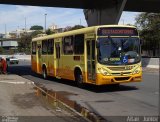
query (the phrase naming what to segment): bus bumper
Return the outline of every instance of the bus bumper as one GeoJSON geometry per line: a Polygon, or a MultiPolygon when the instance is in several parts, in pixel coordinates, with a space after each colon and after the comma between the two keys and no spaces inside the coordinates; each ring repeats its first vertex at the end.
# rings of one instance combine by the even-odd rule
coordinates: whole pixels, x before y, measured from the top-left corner
{"type": "Polygon", "coordinates": [[[142,72],[138,73],[140,74],[129,75],[119,76],[105,76],[101,74],[97,74],[96,81],[96,85],[100,85],[115,84],[125,83],[134,82],[141,82],[142,80],[142,72]]]}

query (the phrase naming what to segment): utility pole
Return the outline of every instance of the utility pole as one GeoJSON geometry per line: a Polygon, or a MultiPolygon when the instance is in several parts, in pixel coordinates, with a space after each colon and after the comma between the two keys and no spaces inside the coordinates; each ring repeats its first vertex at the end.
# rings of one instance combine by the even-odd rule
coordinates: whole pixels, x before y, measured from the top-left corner
{"type": "Polygon", "coordinates": [[[47,14],[45,14],[45,30],[44,28],[45,32],[46,34],[46,18],[47,14]]]}
{"type": "Polygon", "coordinates": [[[25,34],[26,32],[26,16],[25,18],[25,34]]]}
{"type": "Polygon", "coordinates": [[[7,36],[7,28],[5,23],[5,39],[7,36]]]}

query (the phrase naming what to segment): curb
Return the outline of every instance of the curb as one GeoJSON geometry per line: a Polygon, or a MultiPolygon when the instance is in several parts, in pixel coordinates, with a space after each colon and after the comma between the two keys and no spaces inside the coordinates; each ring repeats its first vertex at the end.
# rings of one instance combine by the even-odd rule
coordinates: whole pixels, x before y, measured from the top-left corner
{"type": "Polygon", "coordinates": [[[159,68],[154,68],[146,67],[142,67],[142,71],[145,72],[159,72],[160,70],[159,68]]]}
{"type": "MultiPolygon", "coordinates": [[[[147,65],[146,68],[150,68],[159,69],[159,65],[147,65]]],[[[145,68],[145,67],[144,66],[144,68],[145,68]]]]}
{"type": "Polygon", "coordinates": [[[67,109],[83,117],[85,120],[93,122],[106,122],[106,120],[102,117],[101,116],[94,113],[95,112],[91,112],[86,108],[85,108],[79,104],[78,104],[74,101],[70,100],[61,94],[58,93],[58,92],[51,90],[49,90],[43,86],[42,86],[39,84],[33,84],[35,85],[34,89],[36,90],[35,95],[39,97],[41,97],[47,100],[47,102],[57,108],[60,108],[67,109]]]}

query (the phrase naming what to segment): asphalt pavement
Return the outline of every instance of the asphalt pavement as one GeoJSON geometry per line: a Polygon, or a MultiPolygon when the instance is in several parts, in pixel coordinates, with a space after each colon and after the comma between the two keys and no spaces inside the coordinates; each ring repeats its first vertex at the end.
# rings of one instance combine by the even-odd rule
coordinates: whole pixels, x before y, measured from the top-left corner
{"type": "Polygon", "coordinates": [[[143,73],[143,81],[139,83],[135,83],[121,84],[119,88],[115,88],[108,86],[96,87],[91,85],[87,85],[84,89],[78,88],[73,81],[65,80],[58,80],[54,78],[49,78],[49,80],[45,80],[39,75],[34,74],[31,70],[30,66],[30,62],[26,62],[22,61],[19,65],[15,65],[9,66],[9,73],[12,74],[17,74],[36,83],[38,83],[42,84],[48,88],[48,89],[52,89],[55,91],[66,92],[71,94],[67,96],[67,97],[72,100],[73,100],[92,111],[102,116],[107,120],[115,120],[109,117],[116,116],[127,116],[125,117],[132,116],[158,116],[159,112],[159,70],[149,69],[145,69],[143,73]]]}

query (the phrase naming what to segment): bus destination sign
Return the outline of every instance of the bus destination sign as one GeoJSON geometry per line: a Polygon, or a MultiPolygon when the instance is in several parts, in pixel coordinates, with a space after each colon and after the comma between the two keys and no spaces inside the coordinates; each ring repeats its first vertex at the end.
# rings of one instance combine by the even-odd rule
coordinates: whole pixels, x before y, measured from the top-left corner
{"type": "Polygon", "coordinates": [[[99,28],[97,34],[99,36],[138,36],[138,33],[136,29],[134,28],[127,28],[113,27],[111,28],[107,27],[109,28],[103,27],[101,28],[99,28]]]}

